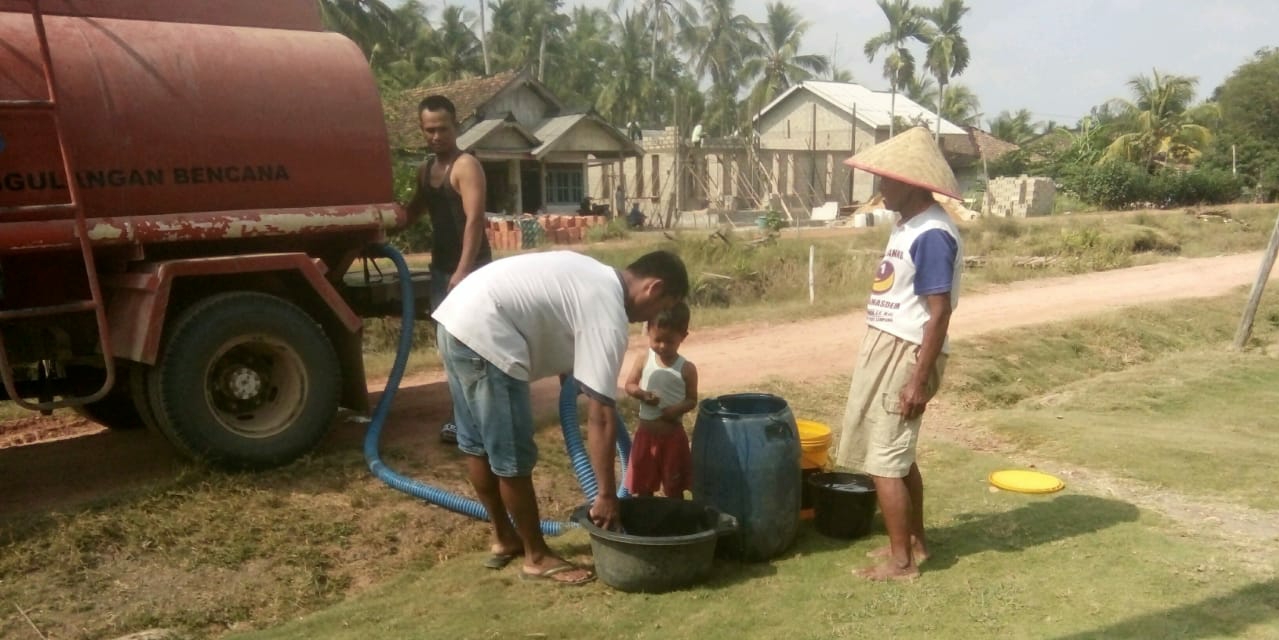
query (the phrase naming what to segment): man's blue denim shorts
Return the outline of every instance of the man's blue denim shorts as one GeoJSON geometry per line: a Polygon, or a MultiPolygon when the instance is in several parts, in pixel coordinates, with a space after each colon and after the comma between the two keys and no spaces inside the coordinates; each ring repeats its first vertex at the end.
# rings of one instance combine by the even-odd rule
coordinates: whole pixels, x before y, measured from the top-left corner
{"type": "Polygon", "coordinates": [[[512,377],[480,356],[439,325],[437,329],[437,340],[447,374],[449,388],[453,403],[459,450],[470,455],[488,458],[489,466],[495,475],[503,477],[530,476],[537,460],[538,450],[534,440],[534,427],[531,407],[529,383],[512,377]]]}

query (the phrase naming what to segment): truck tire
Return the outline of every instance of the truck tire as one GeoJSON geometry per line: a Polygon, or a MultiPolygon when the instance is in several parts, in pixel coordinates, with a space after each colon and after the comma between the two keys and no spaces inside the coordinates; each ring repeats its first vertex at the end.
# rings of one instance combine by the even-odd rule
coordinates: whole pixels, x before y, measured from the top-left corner
{"type": "Polygon", "coordinates": [[[268,468],[288,463],[312,448],[327,432],[337,411],[340,388],[340,367],[335,351],[319,324],[299,307],[279,297],[253,292],[233,292],[216,295],[193,305],[173,323],[159,360],[148,375],[147,388],[159,430],[183,453],[216,466],[238,469],[268,468]]]}

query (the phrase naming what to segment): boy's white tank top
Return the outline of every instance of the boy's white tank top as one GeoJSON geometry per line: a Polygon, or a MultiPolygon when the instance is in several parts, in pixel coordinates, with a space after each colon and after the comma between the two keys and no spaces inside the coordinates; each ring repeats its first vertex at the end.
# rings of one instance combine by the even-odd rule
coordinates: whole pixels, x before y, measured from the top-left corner
{"type": "Polygon", "coordinates": [[[661,409],[684,401],[686,393],[685,383],[682,375],[685,359],[680,355],[670,367],[664,366],[655,352],[650,347],[642,373],[640,385],[642,389],[655,393],[659,398],[659,404],[655,406],[641,402],[639,415],[641,420],[656,420],[661,418],[661,409]]]}

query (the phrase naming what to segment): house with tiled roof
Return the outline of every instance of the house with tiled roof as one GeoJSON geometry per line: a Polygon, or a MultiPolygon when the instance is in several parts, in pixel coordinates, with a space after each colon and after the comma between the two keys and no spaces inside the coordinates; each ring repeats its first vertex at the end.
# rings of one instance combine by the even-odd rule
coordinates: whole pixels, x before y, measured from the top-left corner
{"type": "Polygon", "coordinates": [[[487,77],[467,79],[441,85],[420,87],[404,92],[394,99],[387,113],[388,133],[394,149],[419,161],[425,151],[416,108],[421,99],[432,94],[445,95],[455,104],[459,121],[458,147],[477,156],[485,169],[488,187],[487,210],[501,213],[576,212],[587,195],[587,167],[593,164],[616,162],[641,155],[641,150],[625,134],[592,111],[567,107],[547,87],[524,72],[506,72],[487,77]]]}

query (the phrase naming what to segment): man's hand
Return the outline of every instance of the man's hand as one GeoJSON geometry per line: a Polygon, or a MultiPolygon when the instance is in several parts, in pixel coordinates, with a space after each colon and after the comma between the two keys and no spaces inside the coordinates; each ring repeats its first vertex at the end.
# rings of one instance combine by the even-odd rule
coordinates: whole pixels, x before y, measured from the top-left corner
{"type": "Polygon", "coordinates": [[[590,518],[595,525],[605,530],[613,530],[619,523],[619,502],[616,496],[600,492],[589,511],[590,518]]]}
{"type": "Polygon", "coordinates": [[[923,384],[912,380],[905,385],[901,391],[899,397],[901,408],[901,413],[905,419],[912,420],[922,415],[925,411],[929,399],[923,388],[923,384]]]}
{"type": "Polygon", "coordinates": [[[452,291],[470,272],[466,270],[459,269],[453,273],[448,284],[448,291],[452,291]]]}
{"type": "Polygon", "coordinates": [[[661,414],[662,418],[670,422],[678,424],[681,422],[682,413],[683,413],[677,405],[672,405],[661,410],[661,414]]]}
{"type": "Polygon", "coordinates": [[[644,395],[641,399],[642,403],[652,406],[656,406],[659,404],[660,400],[659,396],[653,392],[649,391],[643,391],[644,395]]]}

